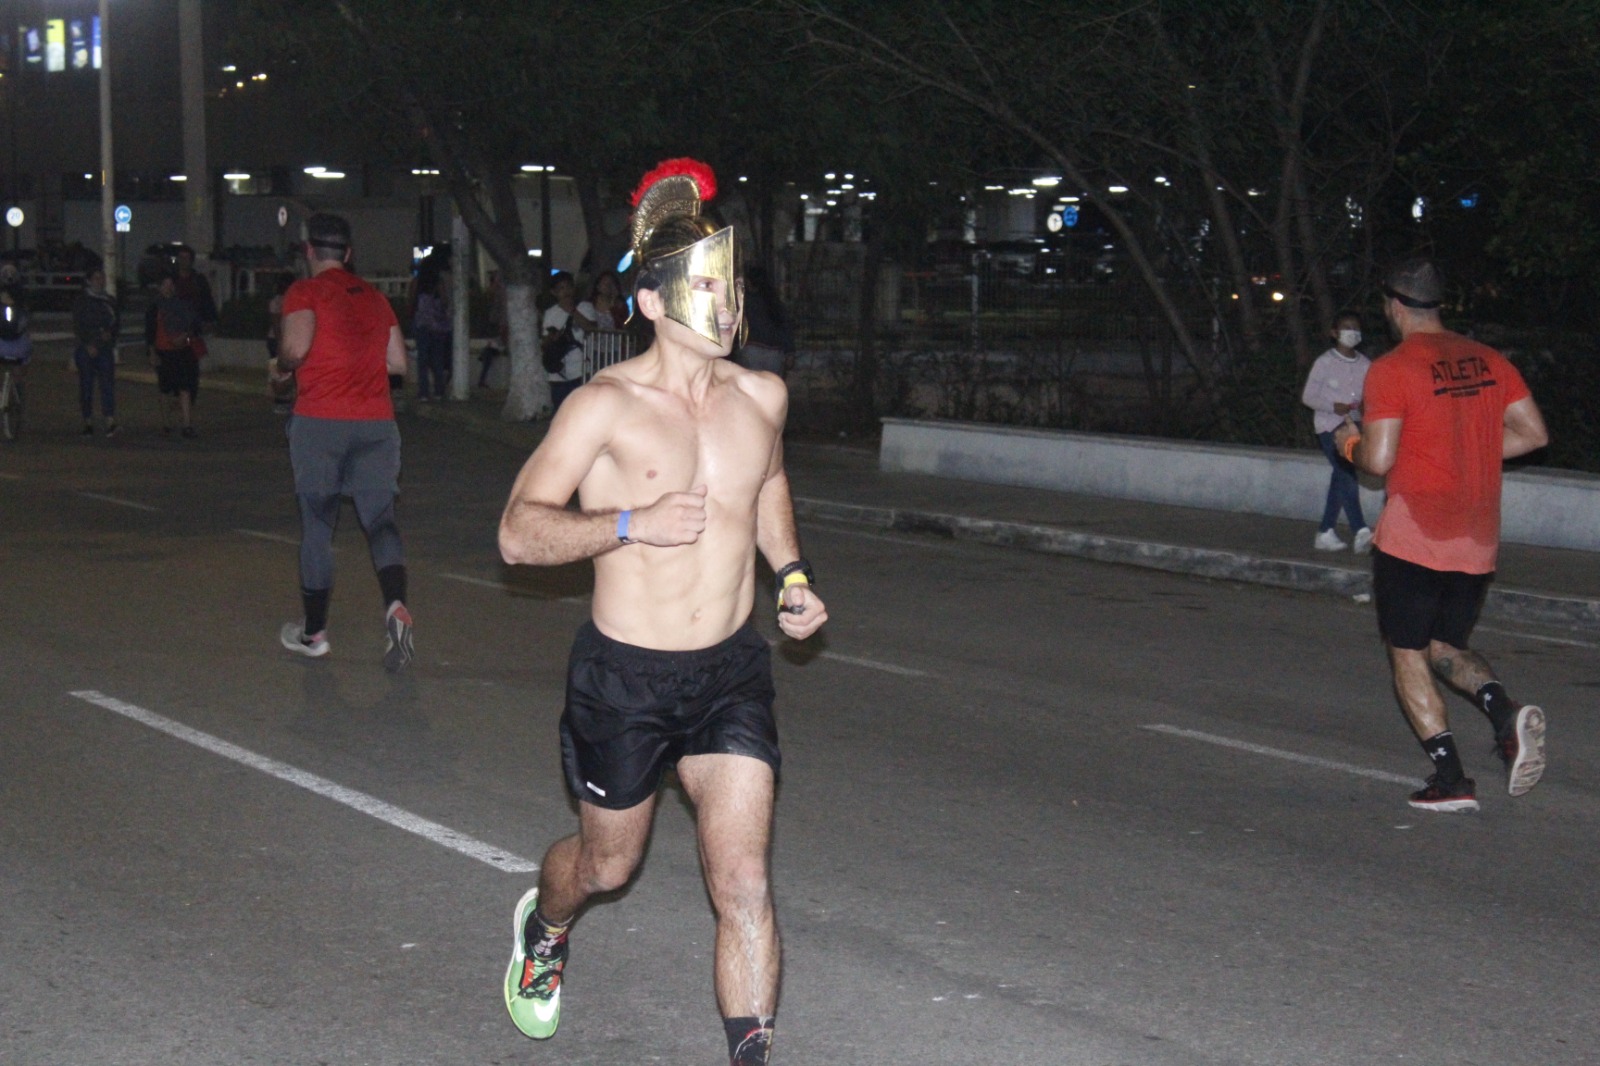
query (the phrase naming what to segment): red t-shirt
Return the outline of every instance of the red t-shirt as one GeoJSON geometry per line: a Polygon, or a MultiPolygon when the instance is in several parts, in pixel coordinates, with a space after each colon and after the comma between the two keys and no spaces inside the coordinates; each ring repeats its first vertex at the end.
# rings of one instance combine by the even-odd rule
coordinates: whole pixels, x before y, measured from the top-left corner
{"type": "Polygon", "coordinates": [[[1374,544],[1385,553],[1435,570],[1483,574],[1495,571],[1499,537],[1504,414],[1507,407],[1531,394],[1516,367],[1494,350],[1453,332],[1415,333],[1373,364],[1366,380],[1363,411],[1367,421],[1402,420],[1395,462],[1386,479],[1387,500],[1374,535],[1374,544]]]}
{"type": "Polygon", "coordinates": [[[337,266],[294,283],[283,297],[283,316],[307,309],[316,315],[312,345],[296,374],[298,392],[294,410],[297,415],[342,420],[391,420],[394,416],[389,388],[386,356],[390,330],[398,323],[388,299],[362,279],[337,266]]]}

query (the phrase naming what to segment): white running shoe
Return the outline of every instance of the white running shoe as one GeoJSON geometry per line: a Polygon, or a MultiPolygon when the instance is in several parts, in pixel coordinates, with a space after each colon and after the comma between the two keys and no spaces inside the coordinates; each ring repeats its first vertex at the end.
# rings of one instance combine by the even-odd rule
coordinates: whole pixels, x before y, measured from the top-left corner
{"type": "Polygon", "coordinates": [[[329,646],[325,632],[309,638],[305,633],[303,622],[289,622],[280,629],[280,643],[287,649],[308,657],[320,657],[328,654],[329,646]]]}
{"type": "Polygon", "coordinates": [[[1373,535],[1369,528],[1363,527],[1354,534],[1352,549],[1355,554],[1366,554],[1370,552],[1373,535]]]}
{"type": "Polygon", "coordinates": [[[1330,552],[1344,550],[1348,546],[1338,535],[1335,530],[1329,529],[1318,533],[1314,541],[1314,548],[1319,551],[1326,551],[1330,552]]]}

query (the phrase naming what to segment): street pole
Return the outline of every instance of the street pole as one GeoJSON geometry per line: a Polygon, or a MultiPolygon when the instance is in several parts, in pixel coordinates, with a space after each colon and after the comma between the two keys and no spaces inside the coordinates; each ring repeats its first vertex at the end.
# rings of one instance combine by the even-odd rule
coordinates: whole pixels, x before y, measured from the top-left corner
{"type": "Polygon", "coordinates": [[[470,365],[469,270],[472,264],[467,227],[458,205],[453,212],[451,232],[452,298],[452,373],[449,398],[456,401],[469,400],[472,381],[470,365]]]}
{"type": "Polygon", "coordinates": [[[103,266],[105,272],[108,292],[114,297],[120,286],[120,265],[117,250],[117,237],[113,215],[115,194],[111,91],[111,60],[109,14],[109,0],[99,0],[99,14],[101,30],[99,84],[102,248],[103,266]]]}
{"type": "Polygon", "coordinates": [[[180,62],[184,167],[186,178],[184,184],[185,210],[185,241],[200,260],[209,256],[215,242],[211,176],[207,161],[206,142],[202,5],[200,0],[179,0],[180,62]]]}

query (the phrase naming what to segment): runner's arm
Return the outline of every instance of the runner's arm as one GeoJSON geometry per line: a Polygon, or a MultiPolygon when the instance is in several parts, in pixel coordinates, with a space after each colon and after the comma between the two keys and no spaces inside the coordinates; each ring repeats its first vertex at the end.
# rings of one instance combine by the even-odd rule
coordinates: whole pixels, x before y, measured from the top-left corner
{"type": "Polygon", "coordinates": [[[1502,457],[1507,459],[1522,456],[1545,446],[1549,441],[1549,435],[1540,411],[1530,395],[1508,406],[1505,412],[1502,457]]]}
{"type": "Polygon", "coordinates": [[[404,376],[407,371],[407,353],[404,339],[399,325],[395,324],[390,327],[386,350],[386,369],[389,374],[404,376]]]}
{"type": "Polygon", "coordinates": [[[304,361],[312,344],[315,331],[315,312],[307,308],[289,313],[283,317],[279,349],[278,364],[280,371],[287,372],[294,370],[304,361]]]}
{"type": "Polygon", "coordinates": [[[504,561],[512,564],[557,565],[592,557],[636,543],[667,547],[695,542],[706,527],[706,485],[695,486],[691,492],[667,492],[648,506],[629,510],[628,541],[618,538],[621,510],[575,511],[565,506],[608,446],[611,427],[618,422],[621,398],[615,387],[601,382],[577,390],[562,404],[544,440],[519,473],[500,523],[499,544],[504,561]]]}
{"type": "Polygon", "coordinates": [[[1358,435],[1359,439],[1350,460],[1359,469],[1377,476],[1385,476],[1394,465],[1401,431],[1402,419],[1394,418],[1369,421],[1358,428],[1348,420],[1335,431],[1336,446],[1342,451],[1346,439],[1351,435],[1358,435]]]}
{"type": "MultiPolygon", "coordinates": [[[[757,503],[756,545],[774,572],[802,558],[793,508],[792,494],[783,462],[781,429],[776,437],[766,479],[759,493],[757,503]]],[[[807,584],[797,584],[783,590],[783,606],[788,609],[777,612],[780,630],[793,639],[802,640],[816,632],[828,618],[825,605],[815,588],[807,584]]],[[[778,411],[778,423],[781,428],[786,410],[786,392],[778,411]]]]}

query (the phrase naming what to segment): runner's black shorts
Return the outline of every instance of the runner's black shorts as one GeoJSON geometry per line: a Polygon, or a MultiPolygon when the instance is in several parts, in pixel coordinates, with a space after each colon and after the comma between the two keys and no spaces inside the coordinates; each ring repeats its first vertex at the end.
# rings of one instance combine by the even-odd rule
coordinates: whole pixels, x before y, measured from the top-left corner
{"type": "Polygon", "coordinates": [[[1440,571],[1373,550],[1373,590],[1380,631],[1387,643],[1399,649],[1425,650],[1433,640],[1460,649],[1466,649],[1494,574],[1473,574],[1455,571],[1440,571]]]}
{"type": "Polygon", "coordinates": [[[773,709],[774,695],[769,644],[749,622],[716,646],[689,651],[662,651],[632,646],[607,637],[590,622],[579,628],[570,654],[565,709],[560,725],[564,770],[569,790],[578,799],[607,809],[626,810],[651,797],[658,788],[663,770],[685,756],[734,753],[759,759],[778,772],[781,762],[773,709]]]}

